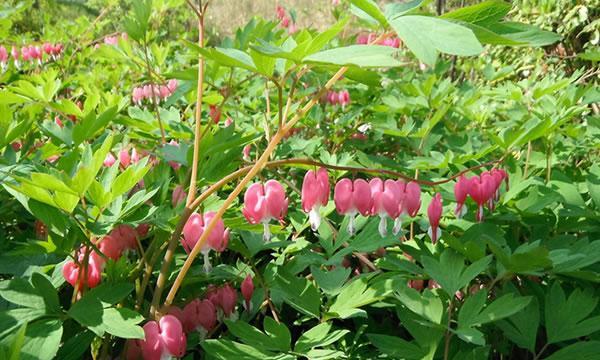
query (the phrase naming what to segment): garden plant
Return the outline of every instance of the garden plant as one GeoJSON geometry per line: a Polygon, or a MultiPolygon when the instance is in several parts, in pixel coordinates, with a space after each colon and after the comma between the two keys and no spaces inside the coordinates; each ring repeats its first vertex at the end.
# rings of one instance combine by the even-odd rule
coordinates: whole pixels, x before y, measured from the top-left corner
{"type": "Polygon", "coordinates": [[[0,9],[0,359],[457,359],[600,359],[600,178],[599,1],[490,0],[482,1],[323,1],[322,9],[296,10],[273,0],[271,15],[253,17],[242,28],[216,31],[209,17],[221,0],[6,0],[0,9]],[[325,11],[331,20],[326,26],[303,26],[315,11],[325,11]]]}

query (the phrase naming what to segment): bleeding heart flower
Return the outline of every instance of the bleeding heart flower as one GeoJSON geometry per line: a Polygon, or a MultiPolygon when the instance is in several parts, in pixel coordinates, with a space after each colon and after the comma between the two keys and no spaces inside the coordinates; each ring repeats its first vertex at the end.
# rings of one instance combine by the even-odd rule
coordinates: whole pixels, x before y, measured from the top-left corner
{"type": "Polygon", "coordinates": [[[186,333],[189,333],[193,331],[197,331],[204,335],[213,329],[217,322],[217,311],[215,305],[210,300],[206,299],[205,300],[195,299],[186,305],[183,310],[172,306],[169,313],[177,317],[181,322],[186,333]]]}
{"type": "Polygon", "coordinates": [[[413,181],[407,183],[404,190],[404,194],[402,206],[402,211],[406,213],[411,217],[415,217],[417,214],[421,206],[421,198],[420,200],[421,190],[419,184],[413,181]]]}
{"type": "Polygon", "coordinates": [[[66,281],[75,288],[78,281],[81,280],[85,283],[79,285],[79,291],[84,285],[88,288],[95,288],[101,281],[101,274],[104,264],[104,260],[94,251],[91,252],[88,257],[88,264],[87,269],[84,270],[84,263],[87,251],[89,251],[84,245],[76,251],[75,256],[77,258],[77,262],[71,261],[67,261],[63,266],[63,275],[66,281]],[[80,270],[87,274],[87,279],[83,278],[80,279],[80,270]]]}
{"type": "Polygon", "coordinates": [[[305,176],[303,181],[301,198],[303,210],[309,214],[309,220],[312,230],[315,231],[319,228],[321,220],[319,210],[321,206],[326,206],[329,200],[330,187],[328,174],[326,168],[319,168],[316,172],[312,170],[308,171],[305,176]]]}
{"type": "MultiPolygon", "coordinates": [[[[215,212],[208,212],[203,215],[196,213],[192,214],[184,226],[182,244],[186,252],[189,254],[192,250],[204,232],[205,229],[215,216],[215,212]]],[[[220,252],[224,251],[227,246],[229,238],[229,230],[225,228],[224,224],[222,219],[219,219],[215,226],[202,246],[200,251],[204,256],[204,268],[206,272],[210,272],[211,268],[209,253],[211,249],[220,252]]]]}
{"type": "Polygon", "coordinates": [[[455,197],[457,204],[454,213],[457,218],[462,218],[467,211],[467,209],[464,204],[468,195],[470,186],[470,180],[463,175],[461,175],[458,179],[454,187],[454,191],[455,197]]]}
{"type": "Polygon", "coordinates": [[[186,197],[186,195],[185,191],[181,185],[177,185],[174,189],[172,195],[172,203],[173,207],[177,207],[177,205],[185,201],[186,197]]]}
{"type": "Polygon", "coordinates": [[[185,353],[187,342],[181,323],[174,315],[166,315],[161,318],[159,322],[152,321],[147,322],[143,327],[145,336],[145,340],[129,340],[127,355],[128,360],[137,360],[141,357],[145,360],[158,360],[167,359],[171,357],[182,357],[185,353]]]}
{"type": "Polygon", "coordinates": [[[218,124],[220,120],[221,116],[221,110],[215,105],[209,105],[209,115],[216,125],[217,124],[218,124]]]}
{"type": "Polygon", "coordinates": [[[429,205],[427,210],[430,226],[428,232],[433,244],[436,244],[437,240],[441,237],[441,231],[439,227],[439,224],[442,213],[442,201],[440,193],[436,193],[432,199],[429,205]]]}
{"type": "Polygon", "coordinates": [[[108,153],[105,158],[103,162],[103,165],[106,167],[111,167],[116,161],[115,157],[111,154],[113,153],[108,153]]]}
{"type": "Polygon", "coordinates": [[[365,216],[369,215],[372,207],[373,201],[369,184],[364,179],[356,179],[353,183],[350,179],[344,178],[337,183],[334,189],[334,200],[338,213],[342,215],[349,215],[348,233],[353,235],[356,229],[354,223],[355,216],[359,213],[365,216]]]}
{"type": "Polygon", "coordinates": [[[252,277],[249,273],[247,276],[241,284],[241,291],[242,295],[244,298],[245,302],[244,304],[247,311],[249,311],[251,307],[251,301],[254,290],[254,286],[252,277]]]}
{"type": "MultiPolygon", "coordinates": [[[[383,237],[387,235],[387,217],[395,220],[398,219],[401,213],[400,210],[401,204],[403,197],[402,185],[395,181],[389,179],[384,182],[379,178],[373,178],[369,183],[371,190],[371,195],[373,202],[371,213],[373,215],[377,214],[380,218],[379,229],[380,235],[383,237]]],[[[394,234],[397,234],[400,228],[394,225],[394,234]]]]}
{"type": "Polygon", "coordinates": [[[287,213],[288,205],[288,201],[283,187],[278,181],[270,179],[264,185],[261,183],[254,183],[247,189],[244,198],[244,207],[242,211],[247,220],[252,224],[256,224],[263,223],[264,231],[263,237],[265,241],[269,241],[271,236],[270,232],[269,223],[272,219],[282,221],[287,213]]]}

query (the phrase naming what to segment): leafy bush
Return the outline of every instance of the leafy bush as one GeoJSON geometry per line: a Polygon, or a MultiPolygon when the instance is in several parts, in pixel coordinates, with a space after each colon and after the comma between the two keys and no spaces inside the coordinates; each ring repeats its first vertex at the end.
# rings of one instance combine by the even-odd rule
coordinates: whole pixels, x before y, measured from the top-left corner
{"type": "MultiPolygon", "coordinates": [[[[209,2],[146,0],[126,2],[56,2],[69,10],[54,17],[36,17],[47,5],[29,1],[11,3],[0,12],[0,33],[7,35],[0,45],[0,224],[0,298],[0,355],[7,359],[146,358],[287,359],[392,358],[415,359],[478,359],[482,358],[593,359],[599,351],[600,211],[600,126],[597,70],[587,45],[578,69],[550,71],[541,56],[525,74],[507,61],[526,49],[553,46],[562,36],[510,18],[511,4],[496,0],[476,3],[435,16],[430,2],[417,0],[380,6],[371,0],[332,1],[335,23],[323,31],[297,28],[297,13],[278,5],[271,20],[254,18],[228,39],[207,34],[204,21],[211,11],[209,2]]],[[[527,20],[527,11],[514,17],[527,20]]]]}

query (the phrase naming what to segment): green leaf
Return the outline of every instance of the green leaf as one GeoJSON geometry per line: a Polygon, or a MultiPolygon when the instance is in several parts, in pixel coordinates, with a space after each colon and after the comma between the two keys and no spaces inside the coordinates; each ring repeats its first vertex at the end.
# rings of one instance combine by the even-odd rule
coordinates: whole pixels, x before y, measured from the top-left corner
{"type": "Polygon", "coordinates": [[[272,340],[276,342],[280,350],[285,351],[289,351],[291,348],[291,334],[285,324],[276,322],[273,318],[269,317],[265,317],[263,323],[264,331],[272,340]]]}
{"type": "Polygon", "coordinates": [[[410,1],[399,3],[395,3],[387,4],[385,8],[385,14],[388,21],[404,15],[409,13],[418,8],[423,4],[424,0],[410,0],[410,1]]]}
{"type": "Polygon", "coordinates": [[[25,322],[19,329],[16,333],[11,347],[10,354],[11,354],[9,360],[19,360],[24,341],[25,341],[25,337],[27,326],[25,322]]]}
{"type": "MultiPolygon", "coordinates": [[[[209,339],[200,343],[205,352],[217,359],[228,360],[232,359],[249,360],[266,360],[275,358],[275,354],[267,351],[262,351],[252,346],[224,339],[217,340],[213,339],[209,339]]],[[[278,359],[290,359],[294,357],[278,357],[278,359]]]]}
{"type": "Polygon", "coordinates": [[[316,281],[318,286],[326,293],[332,295],[338,294],[347,279],[350,274],[351,270],[350,268],[338,267],[332,270],[328,271],[322,270],[315,266],[311,266],[311,272],[316,281]]]}
{"type": "Polygon", "coordinates": [[[421,294],[414,289],[410,288],[407,286],[403,286],[394,294],[402,303],[407,308],[414,313],[426,319],[435,324],[441,324],[444,308],[441,299],[430,290],[426,290],[421,294]]]}
{"type": "Polygon", "coordinates": [[[350,0],[350,3],[354,6],[359,9],[378,22],[381,26],[386,27],[388,26],[388,22],[384,14],[378,6],[375,1],[371,0],[350,0]]]}
{"type": "Polygon", "coordinates": [[[305,57],[302,61],[305,63],[330,64],[345,66],[356,66],[366,68],[391,67],[401,66],[403,64],[392,56],[397,50],[389,46],[373,45],[349,45],[349,46],[330,49],[315,53],[305,57]]]}
{"type": "Polygon", "coordinates": [[[312,283],[301,277],[297,277],[281,269],[276,275],[274,287],[280,294],[285,302],[297,310],[307,315],[317,318],[319,318],[321,302],[319,293],[315,286],[312,283]]]}
{"type": "Polygon", "coordinates": [[[571,360],[575,359],[580,360],[596,360],[600,351],[600,341],[593,340],[591,341],[582,341],[574,343],[563,348],[557,351],[544,360],[571,360]]]}
{"type": "Polygon", "coordinates": [[[597,164],[593,164],[589,169],[589,172],[586,179],[586,182],[590,196],[598,209],[600,209],[600,168],[597,164]]]}
{"type": "Polygon", "coordinates": [[[467,298],[459,314],[459,327],[463,328],[477,326],[502,319],[510,316],[524,309],[531,301],[531,297],[517,297],[512,293],[507,294],[497,299],[490,304],[486,306],[485,301],[487,298],[487,291],[481,290],[474,295],[467,298]]]}
{"type": "Polygon", "coordinates": [[[46,275],[36,272],[32,274],[32,283],[36,290],[43,298],[46,310],[49,313],[61,313],[61,308],[59,302],[58,292],[52,283],[46,275]]]}
{"type": "Polygon", "coordinates": [[[305,352],[316,347],[323,347],[334,343],[350,332],[346,329],[336,330],[330,332],[332,325],[325,322],[318,325],[303,333],[295,344],[295,351],[300,352],[305,352]]]}
{"type": "Polygon", "coordinates": [[[220,48],[218,47],[209,49],[197,47],[195,49],[208,59],[210,59],[221,65],[228,67],[237,67],[246,69],[254,72],[258,71],[251,56],[243,51],[231,48],[220,48]]]}
{"type": "Polygon", "coordinates": [[[471,30],[465,27],[442,19],[431,17],[415,15],[408,15],[394,19],[390,24],[409,49],[415,54],[418,59],[429,66],[433,66],[436,61],[438,52],[455,55],[464,56],[471,56],[480,54],[483,50],[481,45],[471,30]]]}
{"type": "MultiPolygon", "coordinates": [[[[247,323],[242,321],[238,321],[234,322],[225,320],[228,328],[228,329],[232,334],[240,339],[245,343],[264,351],[285,351],[289,350],[291,338],[287,329],[283,330],[283,334],[280,333],[274,336],[265,329],[266,334],[262,332],[258,329],[247,323]]],[[[274,326],[270,329],[277,331],[281,332],[281,330],[274,326]]],[[[267,325],[267,321],[265,317],[265,325],[267,325]]],[[[268,326],[272,326],[270,322],[268,326]]]]}
{"type": "Polygon", "coordinates": [[[418,345],[400,338],[400,337],[376,334],[367,334],[367,336],[372,343],[377,347],[379,351],[394,358],[411,359],[423,359],[425,356],[425,351],[421,349],[418,345]]]}
{"type": "Polygon", "coordinates": [[[27,327],[26,334],[24,343],[21,349],[21,360],[49,360],[54,359],[59,348],[63,331],[62,322],[57,319],[46,319],[30,323],[27,327]]]}
{"type": "Polygon", "coordinates": [[[369,286],[368,278],[363,276],[353,280],[342,289],[334,302],[329,309],[330,316],[344,319],[347,318],[356,316],[360,314],[364,314],[364,311],[359,310],[359,308],[374,302],[382,298],[382,294],[378,293],[377,289],[369,286]]]}
{"type": "Polygon", "coordinates": [[[481,3],[457,9],[442,15],[441,18],[459,20],[475,24],[484,25],[488,23],[496,23],[502,20],[507,15],[511,8],[510,4],[501,0],[489,0],[481,3]]]}
{"type": "Polygon", "coordinates": [[[150,170],[150,166],[146,166],[147,162],[147,158],[145,158],[138,163],[132,166],[130,166],[117,177],[113,183],[111,187],[111,201],[131,190],[146,174],[150,170]]]}
{"type": "Polygon", "coordinates": [[[94,339],[96,337],[94,333],[88,330],[84,330],[86,331],[79,332],[65,341],[63,345],[60,348],[57,355],[57,359],[66,360],[77,360],[82,358],[84,353],[89,350],[90,345],[94,339]]]}
{"type": "Polygon", "coordinates": [[[422,261],[426,273],[438,282],[445,291],[451,296],[461,288],[465,286],[478,275],[482,273],[488,266],[491,260],[491,255],[478,260],[465,269],[464,266],[464,258],[454,251],[450,249],[446,249],[442,254],[439,262],[431,257],[423,257],[422,261]]]}
{"type": "Polygon", "coordinates": [[[528,306],[508,318],[497,323],[497,325],[503,332],[505,336],[520,347],[527,349],[531,352],[535,352],[535,348],[540,318],[540,311],[537,298],[533,297],[528,306]]]}
{"type": "Polygon", "coordinates": [[[565,294],[558,281],[555,281],[550,290],[546,295],[545,306],[545,319],[548,342],[551,344],[588,335],[600,330],[600,316],[588,317],[594,310],[598,303],[598,299],[593,293],[591,289],[582,290],[578,289],[574,290],[567,299],[565,294]]]}
{"type": "Polygon", "coordinates": [[[46,309],[44,298],[28,281],[22,278],[13,278],[15,279],[0,281],[0,296],[6,300],[17,305],[37,309],[46,309]]]}

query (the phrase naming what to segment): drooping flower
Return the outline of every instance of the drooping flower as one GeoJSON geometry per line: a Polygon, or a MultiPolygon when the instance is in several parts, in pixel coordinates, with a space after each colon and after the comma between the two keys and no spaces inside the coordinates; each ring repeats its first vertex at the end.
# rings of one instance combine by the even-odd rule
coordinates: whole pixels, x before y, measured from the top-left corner
{"type": "Polygon", "coordinates": [[[244,207],[242,211],[247,220],[252,224],[256,224],[263,223],[264,231],[263,237],[265,241],[269,241],[271,236],[269,226],[269,222],[274,219],[282,221],[287,213],[288,205],[288,201],[283,187],[278,181],[270,179],[264,185],[261,183],[255,183],[248,187],[244,196],[244,207]]]}
{"type": "Polygon", "coordinates": [[[119,161],[122,168],[126,168],[130,165],[131,161],[131,158],[127,149],[121,149],[119,153],[119,161]]]}
{"type": "Polygon", "coordinates": [[[186,200],[186,195],[185,191],[181,185],[177,185],[174,189],[172,195],[172,203],[173,207],[178,207],[176,206],[181,203],[186,200]]]}
{"type": "Polygon", "coordinates": [[[406,213],[411,217],[415,217],[419,210],[421,206],[421,190],[418,182],[410,181],[405,185],[404,194],[402,205],[402,211],[406,213]]]}
{"type": "Polygon", "coordinates": [[[220,305],[221,308],[225,317],[231,317],[231,316],[235,310],[236,305],[237,301],[237,292],[230,284],[226,284],[219,289],[220,305]]]}
{"type": "MultiPolygon", "coordinates": [[[[183,235],[182,244],[186,252],[189,254],[195,246],[207,227],[215,216],[215,212],[208,212],[203,215],[198,213],[194,213],[190,216],[183,229],[183,235]]],[[[206,272],[210,272],[211,268],[209,253],[213,250],[220,252],[224,251],[228,245],[229,235],[229,229],[226,230],[222,219],[219,219],[206,240],[202,245],[200,250],[204,257],[204,268],[206,272]]]]}
{"type": "MultiPolygon", "coordinates": [[[[403,195],[401,186],[395,181],[389,179],[384,182],[379,178],[373,178],[369,183],[371,190],[371,195],[373,202],[371,212],[372,215],[377,215],[380,217],[379,230],[380,235],[383,237],[387,235],[387,217],[395,220],[399,217],[401,213],[400,209],[403,195]]],[[[395,234],[400,230],[395,227],[394,229],[395,234]]]]}
{"type": "Polygon", "coordinates": [[[186,333],[189,333],[193,331],[197,331],[204,335],[213,329],[217,322],[217,311],[214,304],[210,300],[206,299],[205,300],[195,299],[186,305],[182,310],[176,307],[171,307],[168,313],[178,318],[182,324],[183,328],[186,333]]]}
{"type": "Polygon", "coordinates": [[[469,192],[470,186],[470,180],[463,175],[459,177],[454,187],[454,191],[455,197],[457,204],[454,213],[457,218],[461,218],[467,211],[465,204],[464,204],[467,198],[469,192]]]}
{"type": "Polygon", "coordinates": [[[483,221],[484,216],[483,212],[484,210],[484,206],[488,200],[494,196],[495,190],[495,182],[492,176],[488,173],[483,173],[479,176],[475,176],[470,179],[470,187],[469,194],[473,200],[477,203],[478,207],[476,214],[476,220],[479,222],[483,221]]]}
{"type": "Polygon", "coordinates": [[[330,187],[328,174],[326,168],[319,168],[316,172],[312,170],[307,172],[304,178],[302,188],[302,209],[309,214],[309,220],[312,230],[315,231],[319,228],[321,221],[319,210],[321,206],[326,206],[329,200],[330,187]]]}
{"type": "Polygon", "coordinates": [[[337,182],[334,191],[334,199],[337,210],[339,214],[349,216],[348,232],[352,235],[354,234],[356,229],[354,224],[355,216],[359,213],[364,216],[368,216],[371,210],[373,201],[371,195],[371,190],[369,185],[364,179],[357,179],[353,181],[347,178],[345,178],[337,182]]]}
{"type": "Polygon", "coordinates": [[[431,239],[434,245],[441,236],[441,231],[439,227],[439,224],[442,213],[442,201],[440,193],[436,193],[432,199],[429,205],[427,210],[430,226],[428,230],[428,234],[431,239]]]}
{"type": "Polygon", "coordinates": [[[154,321],[149,321],[143,326],[145,339],[129,340],[128,343],[127,360],[137,360],[141,359],[148,360],[158,360],[167,359],[173,357],[182,357],[185,353],[187,341],[182,325],[179,319],[172,315],[164,315],[158,322],[154,321]]]}
{"type": "Polygon", "coordinates": [[[112,153],[108,153],[106,156],[104,162],[103,160],[103,165],[106,167],[111,167],[116,161],[116,160],[112,153]]]}
{"type": "Polygon", "coordinates": [[[84,282],[78,286],[80,292],[84,285],[88,288],[95,288],[101,281],[102,276],[101,275],[104,264],[104,260],[95,251],[91,251],[88,256],[88,265],[86,270],[84,265],[86,254],[89,250],[86,246],[82,246],[76,252],[74,257],[77,258],[77,262],[73,261],[67,261],[63,266],[62,272],[65,280],[75,288],[78,281],[84,282]],[[84,278],[83,274],[88,276],[84,278]]]}
{"type": "Polygon", "coordinates": [[[254,290],[254,286],[252,277],[249,273],[241,284],[241,289],[242,297],[243,295],[245,301],[244,303],[246,310],[250,311],[251,305],[251,301],[254,290]]]}
{"type": "Polygon", "coordinates": [[[209,105],[209,115],[215,124],[218,124],[220,120],[221,116],[221,110],[215,105],[209,105]]]}

